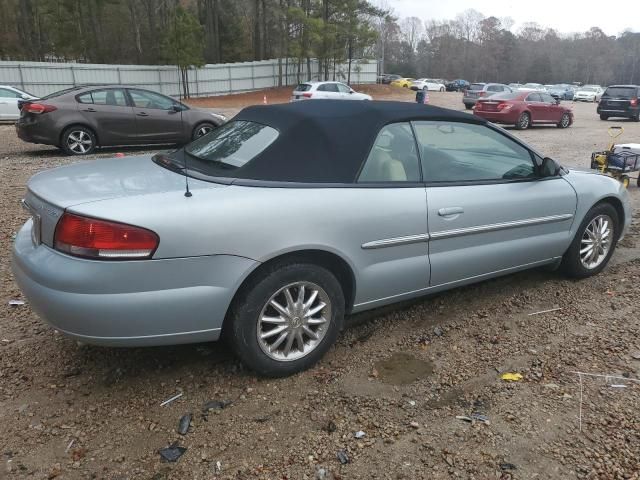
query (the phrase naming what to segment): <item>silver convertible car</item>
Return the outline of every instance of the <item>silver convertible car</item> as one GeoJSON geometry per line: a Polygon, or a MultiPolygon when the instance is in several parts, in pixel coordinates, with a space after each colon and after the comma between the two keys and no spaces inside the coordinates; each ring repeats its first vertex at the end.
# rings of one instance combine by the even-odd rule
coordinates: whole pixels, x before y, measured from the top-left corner
{"type": "Polygon", "coordinates": [[[567,170],[498,127],[465,113],[410,103],[382,102],[326,102],[247,107],[227,124],[171,153],[79,163],[42,172],[30,179],[24,203],[32,216],[17,234],[12,268],[17,282],[34,309],[57,330],[83,342],[109,346],[137,346],[213,341],[224,335],[247,366],[266,376],[284,376],[310,367],[327,352],[341,330],[345,315],[538,266],[561,267],[567,274],[579,278],[596,274],[604,268],[632,219],[626,190],[612,178],[593,173],[567,170]]]}

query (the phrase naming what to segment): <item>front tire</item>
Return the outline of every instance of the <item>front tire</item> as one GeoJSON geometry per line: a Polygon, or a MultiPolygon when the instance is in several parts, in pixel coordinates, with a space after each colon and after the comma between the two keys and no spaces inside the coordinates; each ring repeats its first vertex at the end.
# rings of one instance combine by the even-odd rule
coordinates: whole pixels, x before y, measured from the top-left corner
{"type": "Polygon", "coordinates": [[[604,121],[607,121],[609,117],[608,116],[604,114],[600,114],[600,119],[604,121]]]}
{"type": "Polygon", "coordinates": [[[566,274],[575,278],[586,278],[600,273],[608,263],[616,246],[619,235],[619,220],[618,213],[610,203],[601,203],[591,208],[583,220],[570,246],[563,256],[562,267],[566,274]]]}
{"type": "Polygon", "coordinates": [[[465,104],[465,109],[467,110],[471,110],[473,107],[473,105],[469,104],[465,104]]]}
{"type": "Polygon", "coordinates": [[[260,273],[245,286],[234,301],[230,314],[229,339],[238,357],[250,368],[261,375],[271,377],[284,377],[308,369],[321,359],[333,344],[343,326],[345,306],[344,294],[336,277],[325,268],[310,263],[283,263],[275,265],[260,273]]]}
{"type": "Polygon", "coordinates": [[[523,112],[519,117],[517,122],[515,126],[517,130],[524,130],[528,128],[529,128],[531,122],[531,118],[529,113],[525,112],[523,112]]]}
{"type": "Polygon", "coordinates": [[[97,145],[96,137],[93,131],[87,127],[79,126],[71,126],[64,131],[61,137],[61,144],[60,146],[66,154],[74,156],[79,155],[87,155],[93,153],[97,145]]]}
{"type": "Polygon", "coordinates": [[[567,128],[570,124],[571,121],[570,116],[568,113],[564,113],[560,121],[557,126],[559,127],[557,128],[567,128]]]}
{"type": "Polygon", "coordinates": [[[192,140],[196,140],[198,138],[207,134],[216,128],[216,127],[217,126],[212,123],[205,122],[198,124],[194,129],[192,133],[192,140]]]}
{"type": "Polygon", "coordinates": [[[441,92],[445,92],[445,88],[441,87],[439,91],[441,92]]]}

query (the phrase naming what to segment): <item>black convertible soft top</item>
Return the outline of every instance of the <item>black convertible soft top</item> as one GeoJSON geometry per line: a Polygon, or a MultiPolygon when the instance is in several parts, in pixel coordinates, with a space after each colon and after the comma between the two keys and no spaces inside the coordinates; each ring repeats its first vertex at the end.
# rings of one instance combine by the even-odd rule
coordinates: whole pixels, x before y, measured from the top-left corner
{"type": "Polygon", "coordinates": [[[441,120],[485,124],[485,120],[462,112],[414,103],[402,102],[320,100],[309,100],[287,104],[250,106],[244,109],[232,120],[242,120],[255,122],[273,127],[279,131],[279,136],[269,147],[245,165],[232,173],[235,178],[284,182],[323,183],[349,183],[354,182],[362,164],[367,157],[380,129],[387,124],[417,120],[441,120]]]}

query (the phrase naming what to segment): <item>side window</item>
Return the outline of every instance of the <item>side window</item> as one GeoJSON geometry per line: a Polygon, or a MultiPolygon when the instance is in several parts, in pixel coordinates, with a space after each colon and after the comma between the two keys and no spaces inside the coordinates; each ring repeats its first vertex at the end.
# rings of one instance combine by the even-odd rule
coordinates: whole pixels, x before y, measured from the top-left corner
{"type": "Polygon", "coordinates": [[[338,88],[336,84],[330,83],[319,85],[317,89],[318,91],[331,92],[337,93],[338,92],[338,88]]]}
{"type": "Polygon", "coordinates": [[[1,88],[0,89],[0,98],[20,98],[20,94],[12,90],[1,88]]]}
{"type": "Polygon", "coordinates": [[[81,103],[85,104],[89,104],[93,103],[91,92],[87,92],[87,93],[80,95],[76,97],[78,102],[81,103]]]}
{"type": "Polygon", "coordinates": [[[349,93],[351,88],[346,85],[340,83],[336,84],[336,85],[340,93],[349,93]]]}
{"type": "Polygon", "coordinates": [[[157,93],[148,91],[131,89],[129,91],[135,107],[140,108],[168,110],[178,103],[173,100],[173,99],[157,93]]]}
{"type": "Polygon", "coordinates": [[[496,85],[492,85],[488,87],[487,86],[487,91],[494,92],[502,91],[502,88],[496,85]]]}
{"type": "Polygon", "coordinates": [[[359,175],[358,182],[419,182],[421,178],[419,162],[415,141],[411,127],[408,123],[397,123],[382,127],[359,175]]]}
{"type": "Polygon", "coordinates": [[[91,92],[94,104],[98,105],[121,106],[127,106],[126,98],[123,90],[117,89],[109,89],[105,90],[99,90],[91,92]]]}
{"type": "Polygon", "coordinates": [[[553,103],[555,104],[556,102],[552,96],[546,93],[542,93],[540,94],[543,102],[549,103],[553,103]]]}
{"type": "Polygon", "coordinates": [[[506,136],[484,125],[457,122],[421,121],[413,124],[421,153],[423,177],[426,182],[458,182],[525,179],[535,177],[535,168],[530,152],[525,148],[506,136]]]}
{"type": "Polygon", "coordinates": [[[526,97],[526,101],[531,102],[541,102],[542,100],[542,99],[539,93],[531,93],[526,97]]]}

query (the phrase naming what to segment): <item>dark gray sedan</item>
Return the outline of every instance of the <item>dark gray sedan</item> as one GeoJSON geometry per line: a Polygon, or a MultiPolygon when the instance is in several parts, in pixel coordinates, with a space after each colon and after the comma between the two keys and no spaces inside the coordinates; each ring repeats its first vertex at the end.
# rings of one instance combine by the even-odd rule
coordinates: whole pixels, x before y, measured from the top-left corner
{"type": "Polygon", "coordinates": [[[23,141],[58,146],[70,155],[82,155],[92,153],[96,147],[116,146],[184,144],[207,133],[226,121],[224,116],[203,110],[192,108],[170,97],[138,87],[94,85],[69,88],[21,105],[20,117],[16,125],[17,134],[23,141]]]}

